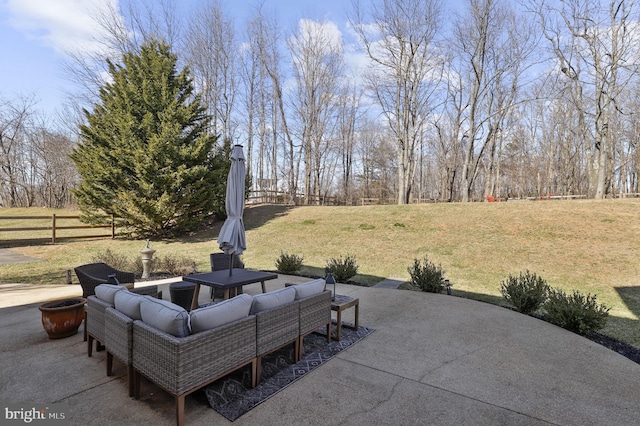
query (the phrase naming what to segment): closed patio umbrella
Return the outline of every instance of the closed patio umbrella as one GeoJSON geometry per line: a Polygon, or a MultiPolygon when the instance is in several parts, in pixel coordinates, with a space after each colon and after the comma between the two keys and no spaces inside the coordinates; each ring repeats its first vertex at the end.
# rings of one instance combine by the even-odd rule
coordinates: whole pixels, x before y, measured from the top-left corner
{"type": "Polygon", "coordinates": [[[235,145],[231,153],[231,166],[227,181],[226,200],[226,209],[227,217],[220,231],[218,238],[218,243],[220,248],[225,254],[230,255],[230,261],[229,274],[232,275],[233,256],[242,254],[246,247],[245,231],[243,221],[245,186],[245,177],[246,171],[244,154],[242,145],[235,145]]]}

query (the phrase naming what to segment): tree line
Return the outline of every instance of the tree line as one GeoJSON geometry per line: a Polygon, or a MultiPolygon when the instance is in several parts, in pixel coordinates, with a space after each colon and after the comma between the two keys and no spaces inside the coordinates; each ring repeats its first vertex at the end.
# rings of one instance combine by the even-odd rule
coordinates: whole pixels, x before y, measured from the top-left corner
{"type": "MultiPolygon", "coordinates": [[[[218,143],[243,143],[253,190],[283,191],[291,201],[309,205],[329,195],[354,205],[359,198],[377,198],[402,204],[418,201],[479,201],[488,198],[519,198],[552,195],[584,195],[597,199],[638,192],[640,165],[636,111],[639,85],[638,5],[628,0],[466,0],[458,10],[438,0],[389,0],[355,1],[344,19],[344,33],[332,22],[305,16],[289,29],[262,4],[249,11],[242,22],[232,18],[224,4],[217,0],[204,1],[193,13],[179,13],[175,2],[122,2],[121,8],[95,18],[112,37],[104,42],[111,61],[119,62],[126,52],[136,52],[151,38],[165,40],[188,70],[210,118],[208,132],[218,136],[218,143]]],[[[66,155],[76,141],[82,114],[75,114],[76,132],[55,132],[24,120],[33,114],[29,104],[4,99],[0,105],[0,195],[3,205],[70,202],[69,189],[80,184],[66,155]],[[44,139],[59,148],[45,162],[44,139]]],[[[72,58],[67,73],[84,89],[74,95],[75,104],[90,109],[98,97],[105,55],[72,58]]]]}

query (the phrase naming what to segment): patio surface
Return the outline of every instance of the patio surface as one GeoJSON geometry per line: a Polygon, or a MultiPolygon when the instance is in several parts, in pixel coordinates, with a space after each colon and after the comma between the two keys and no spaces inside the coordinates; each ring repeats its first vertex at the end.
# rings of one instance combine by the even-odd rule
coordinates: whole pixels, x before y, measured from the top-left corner
{"type": "MultiPolygon", "coordinates": [[[[633,425],[640,419],[640,366],[606,348],[565,330],[528,316],[485,303],[449,296],[388,289],[338,285],[338,293],[360,298],[360,324],[375,329],[374,333],[235,421],[237,425],[406,425],[633,425]]],[[[175,425],[173,398],[143,379],[139,401],[128,397],[125,367],[114,362],[115,376],[106,377],[106,352],[96,352],[88,358],[81,328],[77,335],[59,340],[49,340],[40,323],[39,301],[81,294],[80,285],[36,286],[0,284],[0,333],[2,368],[0,372],[0,401],[5,405],[22,405],[24,409],[61,402],[67,409],[66,417],[71,425],[175,425]]],[[[203,393],[197,392],[186,398],[185,417],[187,425],[230,424],[227,420],[209,407],[203,393]]],[[[268,290],[283,287],[285,282],[303,282],[305,278],[283,276],[267,283],[268,290]]],[[[260,284],[245,286],[245,293],[260,293],[260,284]]],[[[160,282],[165,298],[169,298],[168,283],[174,280],[160,282]]],[[[344,320],[351,321],[352,309],[345,312],[344,320]]],[[[207,301],[208,291],[201,291],[201,302],[207,301]]],[[[2,409],[0,424],[14,424],[5,420],[2,409]]]]}

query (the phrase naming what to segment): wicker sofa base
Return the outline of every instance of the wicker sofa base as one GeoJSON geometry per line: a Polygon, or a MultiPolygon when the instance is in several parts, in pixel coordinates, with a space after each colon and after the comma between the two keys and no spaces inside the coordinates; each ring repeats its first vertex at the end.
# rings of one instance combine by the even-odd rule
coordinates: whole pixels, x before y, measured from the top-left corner
{"type": "Polygon", "coordinates": [[[141,377],[144,377],[166,392],[174,397],[175,401],[175,406],[176,424],[179,426],[183,426],[185,423],[185,414],[184,416],[185,400],[186,396],[202,388],[247,365],[251,364],[252,374],[252,387],[256,386],[255,380],[257,371],[257,359],[255,358],[248,362],[228,370],[222,373],[218,376],[212,378],[206,382],[180,394],[177,394],[155,382],[154,380],[134,369],[133,370],[133,389],[134,397],[138,400],[140,393],[140,387],[141,377]]]}
{"type": "Polygon", "coordinates": [[[216,381],[236,370],[251,365],[251,384],[254,388],[260,380],[262,356],[290,344],[294,344],[294,362],[298,362],[302,356],[302,340],[305,335],[326,326],[329,342],[331,333],[331,292],[325,291],[319,294],[258,313],[216,328],[179,338],[163,332],[140,320],[134,320],[111,306],[96,305],[99,313],[93,315],[94,321],[100,318],[104,325],[103,334],[97,333],[104,340],[107,351],[107,374],[111,375],[114,357],[124,363],[127,369],[129,395],[138,398],[140,394],[140,380],[145,378],[175,398],[176,421],[178,425],[183,425],[185,420],[185,399],[187,395],[216,381]]]}
{"type": "Polygon", "coordinates": [[[219,327],[180,338],[169,335],[141,321],[133,321],[133,340],[132,361],[134,372],[134,397],[139,397],[139,385],[141,376],[145,377],[175,398],[176,404],[176,418],[178,426],[184,425],[184,400],[187,395],[242,367],[251,364],[252,386],[256,385],[257,360],[256,355],[256,317],[252,315],[219,327]]]}

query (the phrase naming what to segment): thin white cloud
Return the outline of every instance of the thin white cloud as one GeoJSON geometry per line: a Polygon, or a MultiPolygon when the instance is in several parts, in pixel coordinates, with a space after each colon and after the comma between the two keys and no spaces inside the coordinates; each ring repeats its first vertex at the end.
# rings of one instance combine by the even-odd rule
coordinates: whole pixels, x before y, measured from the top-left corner
{"type": "Polygon", "coordinates": [[[118,9],[118,0],[7,0],[6,7],[10,24],[30,38],[37,40],[61,53],[72,53],[76,54],[100,52],[103,48],[101,41],[105,39],[105,34],[96,21],[96,17],[118,9]]]}
{"type": "Polygon", "coordinates": [[[326,40],[326,48],[333,52],[340,52],[342,49],[342,34],[335,23],[331,21],[319,22],[308,19],[299,19],[299,32],[303,37],[308,36],[313,36],[323,38],[326,40]]]}

